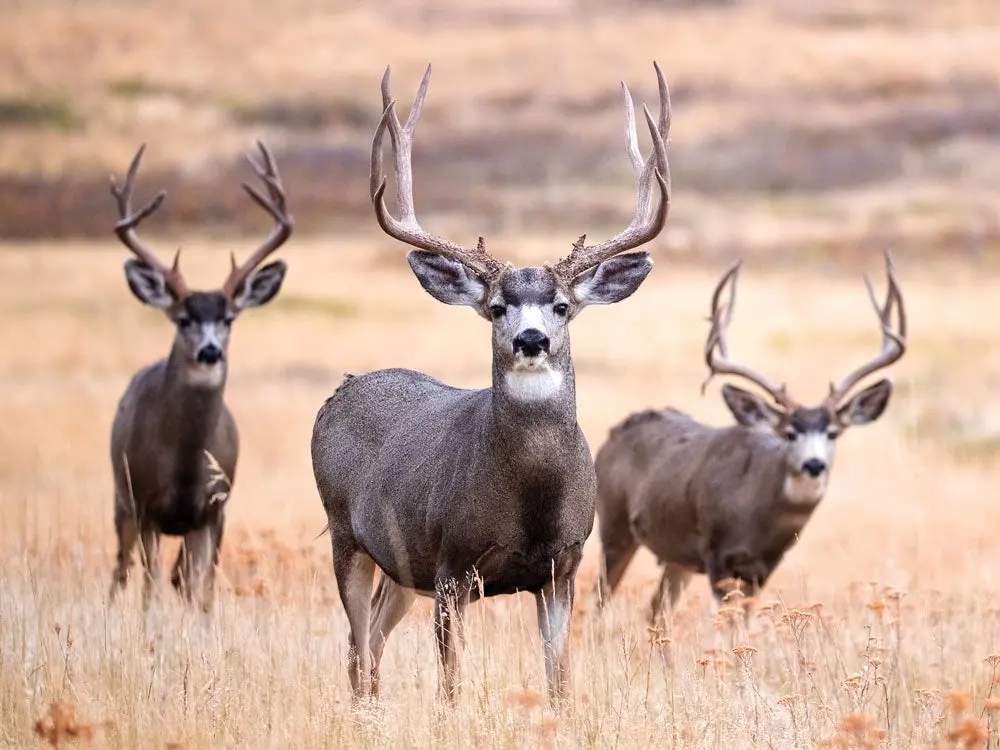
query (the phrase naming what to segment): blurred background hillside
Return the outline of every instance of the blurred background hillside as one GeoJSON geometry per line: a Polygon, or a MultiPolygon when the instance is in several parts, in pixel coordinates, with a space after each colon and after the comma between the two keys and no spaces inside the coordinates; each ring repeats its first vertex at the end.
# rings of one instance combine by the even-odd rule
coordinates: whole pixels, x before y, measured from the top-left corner
{"type": "Polygon", "coordinates": [[[0,34],[0,235],[6,238],[109,237],[114,210],[106,187],[109,172],[122,172],[140,142],[149,143],[138,196],[166,187],[170,197],[148,231],[258,234],[267,221],[245,198],[238,183],[249,174],[240,156],[260,136],[275,149],[301,234],[374,230],[367,190],[369,145],[380,112],[379,77],[392,64],[394,93],[404,114],[428,61],[435,70],[414,153],[418,207],[426,224],[470,236],[558,232],[599,234],[619,227],[632,211],[631,177],[623,146],[619,80],[626,79],[637,101],[655,102],[654,57],[671,85],[675,115],[670,155],[676,193],[668,229],[657,244],[679,257],[710,258],[744,251],[775,259],[870,254],[888,243],[909,255],[944,253],[977,259],[997,254],[1000,232],[996,198],[1000,180],[1000,6],[995,0],[817,0],[626,0],[515,0],[481,3],[470,0],[291,0],[280,5],[257,0],[205,3],[192,0],[2,0],[0,34]]]}

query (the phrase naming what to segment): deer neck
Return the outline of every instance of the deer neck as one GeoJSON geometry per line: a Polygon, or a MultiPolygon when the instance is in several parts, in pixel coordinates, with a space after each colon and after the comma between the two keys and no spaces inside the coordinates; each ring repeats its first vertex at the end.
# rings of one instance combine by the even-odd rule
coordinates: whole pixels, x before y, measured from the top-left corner
{"type": "Polygon", "coordinates": [[[182,492],[187,488],[203,487],[206,463],[205,451],[217,427],[223,407],[223,395],[226,373],[224,360],[217,365],[222,371],[206,378],[204,371],[196,371],[192,378],[192,368],[184,355],[175,347],[168,358],[164,390],[160,407],[165,411],[161,418],[161,428],[164,445],[175,445],[174,464],[175,485],[182,492]]]}
{"type": "Polygon", "coordinates": [[[512,370],[495,356],[493,361],[492,416],[497,430],[506,437],[515,437],[531,430],[554,430],[558,432],[576,430],[575,376],[571,358],[567,350],[549,358],[544,369],[537,372],[512,370]]]}

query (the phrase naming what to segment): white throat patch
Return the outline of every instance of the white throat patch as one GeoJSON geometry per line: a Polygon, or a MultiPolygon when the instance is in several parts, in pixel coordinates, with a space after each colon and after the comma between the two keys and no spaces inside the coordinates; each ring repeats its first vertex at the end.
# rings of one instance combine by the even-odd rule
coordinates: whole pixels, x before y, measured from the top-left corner
{"type": "Polygon", "coordinates": [[[221,361],[210,365],[204,364],[192,364],[185,368],[185,379],[187,384],[192,386],[204,388],[217,388],[221,386],[223,382],[225,374],[224,363],[221,361]]]}
{"type": "Polygon", "coordinates": [[[529,402],[551,399],[559,393],[563,379],[563,375],[545,362],[539,366],[530,368],[524,367],[518,367],[506,373],[505,378],[506,391],[514,400],[529,402]]]}
{"type": "Polygon", "coordinates": [[[798,475],[790,473],[786,474],[783,489],[786,501],[794,505],[813,506],[821,500],[825,492],[829,472],[826,471],[816,478],[804,473],[798,475]]]}

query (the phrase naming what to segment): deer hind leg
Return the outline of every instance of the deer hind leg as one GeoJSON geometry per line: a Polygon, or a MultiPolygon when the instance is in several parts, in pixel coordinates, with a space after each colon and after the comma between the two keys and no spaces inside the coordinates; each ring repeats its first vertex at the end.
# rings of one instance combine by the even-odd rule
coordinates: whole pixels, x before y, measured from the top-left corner
{"type": "Polygon", "coordinates": [[[410,609],[416,597],[416,592],[398,585],[383,572],[372,600],[372,609],[370,635],[372,695],[377,697],[380,693],[380,663],[388,636],[410,609]]]}
{"type": "Polygon", "coordinates": [[[116,567],[113,573],[109,593],[109,600],[113,602],[118,594],[126,586],[132,561],[132,552],[138,540],[138,528],[134,516],[121,510],[116,498],[115,524],[118,548],[116,567]]]}
{"type": "Polygon", "coordinates": [[[371,696],[371,658],[369,634],[371,607],[371,595],[375,569],[375,564],[372,558],[358,548],[352,540],[333,537],[333,563],[340,598],[349,622],[350,633],[349,638],[348,671],[355,700],[371,696]]]}
{"type": "Polygon", "coordinates": [[[675,607],[690,579],[692,574],[682,566],[667,562],[663,567],[663,574],[651,602],[651,615],[650,620],[653,627],[663,623],[663,599],[668,596],[670,612],[674,611],[675,607]]]}
{"type": "Polygon", "coordinates": [[[140,555],[145,572],[143,592],[143,607],[144,611],[148,609],[155,587],[158,583],[160,575],[159,560],[159,550],[160,532],[154,528],[148,526],[141,529],[140,536],[141,540],[140,547],[140,555]]]}

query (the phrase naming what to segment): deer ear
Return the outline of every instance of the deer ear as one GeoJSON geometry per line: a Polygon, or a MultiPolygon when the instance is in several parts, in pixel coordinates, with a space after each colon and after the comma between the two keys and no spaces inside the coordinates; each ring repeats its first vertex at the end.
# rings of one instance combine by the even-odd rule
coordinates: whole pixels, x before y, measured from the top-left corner
{"type": "Polygon", "coordinates": [[[857,394],[846,404],[837,410],[837,419],[842,427],[867,424],[878,419],[884,411],[891,395],[892,387],[890,382],[886,379],[882,379],[857,394]]]}
{"type": "Polygon", "coordinates": [[[143,303],[165,311],[169,309],[177,301],[169,287],[162,273],[149,267],[144,263],[136,259],[127,259],[124,264],[126,279],[133,294],[143,303]]]}
{"type": "Polygon", "coordinates": [[[463,305],[479,309],[485,300],[487,289],[486,284],[470,269],[462,263],[432,252],[413,250],[406,255],[410,266],[424,290],[440,302],[452,305],[463,305]]]}
{"type": "Polygon", "coordinates": [[[287,268],[285,261],[278,260],[254,270],[239,288],[234,295],[233,303],[237,310],[243,310],[248,308],[261,306],[271,301],[278,293],[282,285],[287,268]]]}
{"type": "Polygon", "coordinates": [[[589,305],[612,304],[627,298],[637,290],[652,269],[653,262],[647,252],[635,252],[615,256],[576,277],[571,284],[573,295],[581,307],[589,305]]]}
{"type": "Polygon", "coordinates": [[[767,427],[773,429],[777,427],[781,420],[782,414],[758,395],[729,384],[723,384],[722,389],[723,399],[738,423],[743,426],[750,428],[767,427]]]}

